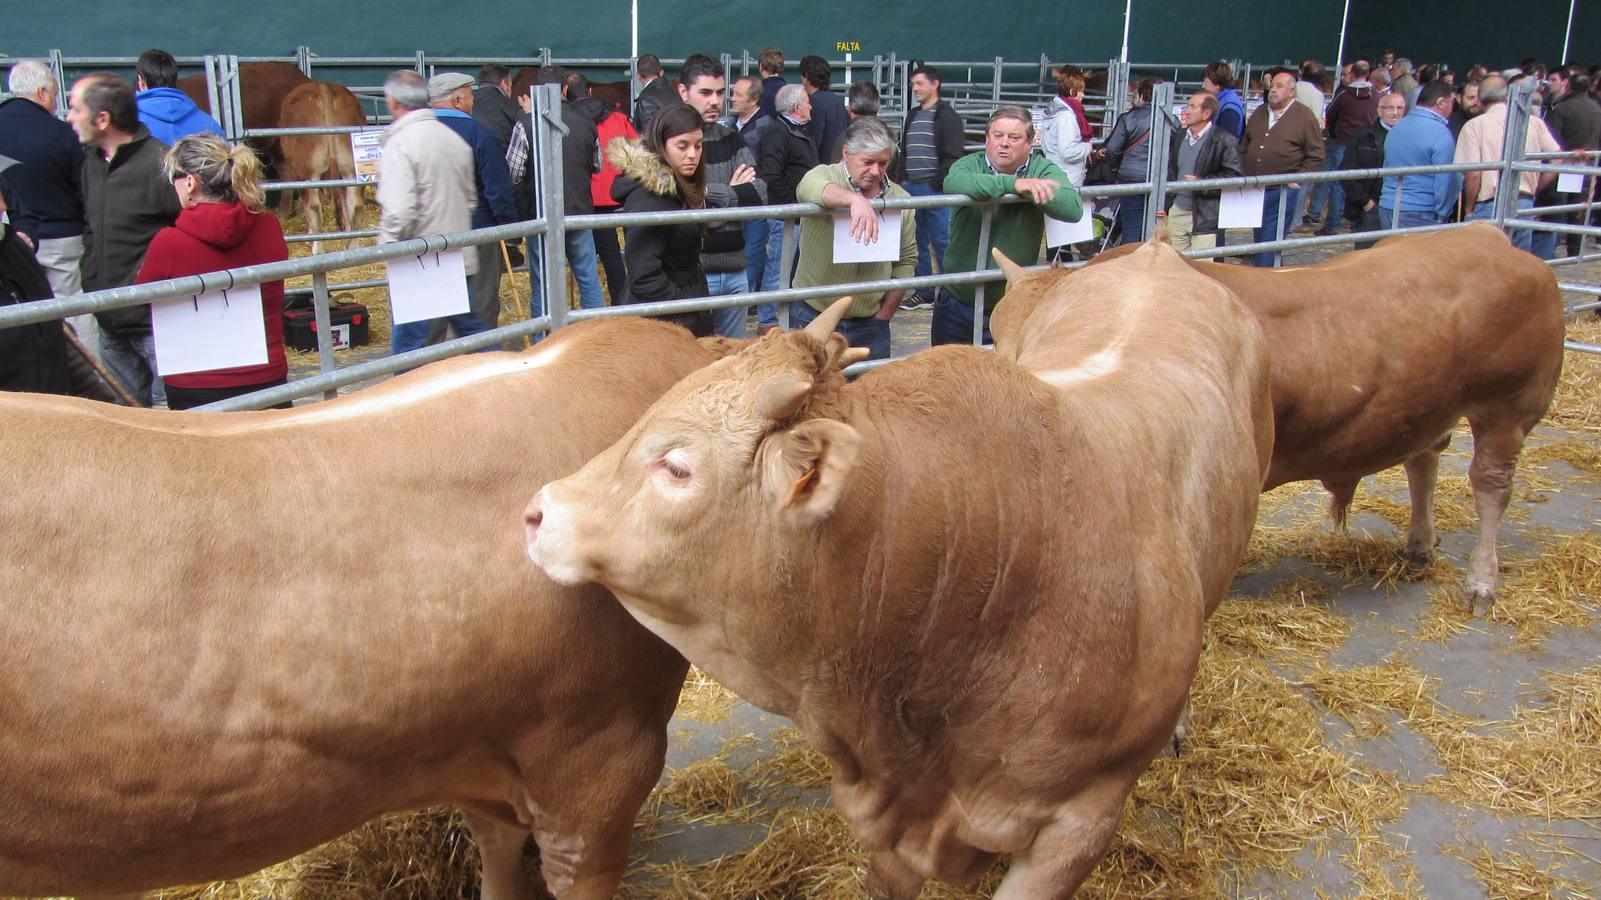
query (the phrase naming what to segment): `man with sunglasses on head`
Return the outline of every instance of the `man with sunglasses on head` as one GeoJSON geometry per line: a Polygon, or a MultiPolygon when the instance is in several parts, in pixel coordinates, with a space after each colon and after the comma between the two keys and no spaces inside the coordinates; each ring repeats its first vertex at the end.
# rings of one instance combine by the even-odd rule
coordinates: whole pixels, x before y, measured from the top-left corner
{"type": "MultiPolygon", "coordinates": [[[[87,292],[132,284],[151,240],[163,228],[174,224],[182,208],[162,165],[169,146],[154,138],[139,119],[134,90],[120,77],[107,73],[95,73],[77,80],[69,97],[68,121],[86,150],[82,180],[85,213],[84,250],[80,265],[82,289],[87,292]]],[[[165,392],[156,370],[149,306],[136,306],[97,312],[101,358],[137,399],[152,406],[165,404],[165,392]]]]}

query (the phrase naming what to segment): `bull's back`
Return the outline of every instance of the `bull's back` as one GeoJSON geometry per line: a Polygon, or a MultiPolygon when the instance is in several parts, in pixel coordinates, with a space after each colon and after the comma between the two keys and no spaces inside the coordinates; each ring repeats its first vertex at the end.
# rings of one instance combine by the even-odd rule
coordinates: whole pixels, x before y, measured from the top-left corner
{"type": "MultiPolygon", "coordinates": [[[[278,116],[279,127],[361,126],[367,122],[359,100],[344,86],[326,82],[309,82],[297,86],[284,97],[278,116]]],[[[327,135],[293,135],[280,138],[279,151],[292,178],[296,180],[318,180],[354,177],[353,156],[348,136],[343,134],[327,135]]]]}

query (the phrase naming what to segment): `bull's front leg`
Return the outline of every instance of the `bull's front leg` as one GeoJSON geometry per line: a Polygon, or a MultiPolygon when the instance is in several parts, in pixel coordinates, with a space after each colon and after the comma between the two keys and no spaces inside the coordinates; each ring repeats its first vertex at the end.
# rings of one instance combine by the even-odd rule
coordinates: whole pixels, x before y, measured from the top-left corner
{"type": "Polygon", "coordinates": [[[1499,573],[1499,561],[1496,547],[1499,523],[1510,499],[1512,478],[1525,435],[1524,430],[1516,425],[1471,421],[1474,437],[1474,453],[1469,472],[1479,523],[1478,541],[1472,553],[1465,588],[1465,605],[1471,615],[1482,599],[1486,610],[1494,602],[1499,573]]]}
{"type": "Polygon", "coordinates": [[[1449,439],[1449,434],[1445,442],[1405,461],[1405,465],[1411,509],[1407,545],[1404,553],[1407,560],[1422,567],[1432,561],[1438,541],[1434,525],[1434,500],[1440,456],[1449,439]]]}
{"type": "Polygon", "coordinates": [[[865,884],[867,895],[874,900],[914,900],[921,892],[925,880],[924,876],[907,864],[893,849],[871,852],[865,884]]]}

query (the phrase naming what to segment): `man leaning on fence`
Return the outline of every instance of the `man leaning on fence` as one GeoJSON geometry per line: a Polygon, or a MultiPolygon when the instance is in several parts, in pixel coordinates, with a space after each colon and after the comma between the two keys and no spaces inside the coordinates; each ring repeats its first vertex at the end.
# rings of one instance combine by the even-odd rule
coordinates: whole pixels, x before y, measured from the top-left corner
{"type": "MultiPolygon", "coordinates": [[[[1450,85],[1442,81],[1432,81],[1423,85],[1412,109],[1391,130],[1385,141],[1384,164],[1386,168],[1442,165],[1452,163],[1454,146],[1447,119],[1454,104],[1454,93],[1450,85]]],[[[1458,172],[1385,177],[1378,205],[1381,226],[1386,229],[1427,226],[1448,220],[1461,193],[1461,176],[1458,172]]]]}
{"type": "MultiPolygon", "coordinates": [[[[1171,137],[1168,158],[1168,181],[1173,182],[1241,176],[1241,165],[1234,138],[1215,123],[1219,105],[1216,96],[1205,90],[1192,94],[1181,114],[1182,129],[1171,137]]],[[[1220,200],[1220,191],[1175,191],[1168,194],[1168,230],[1170,243],[1177,250],[1208,249],[1216,247],[1220,200]]]]}
{"type": "MultiPolygon", "coordinates": [[[[392,120],[380,137],[383,152],[380,163],[377,196],[381,211],[377,243],[403,241],[432,234],[448,234],[469,230],[476,201],[474,154],[470,146],[437,118],[429,106],[429,86],[422,76],[408,69],[391,73],[384,82],[386,104],[392,120]]],[[[392,325],[392,352],[397,354],[424,347],[430,332],[430,320],[392,325]]],[[[470,312],[440,317],[461,337],[486,331],[486,325],[470,312]]],[[[470,249],[463,254],[468,279],[477,272],[478,253],[470,249]]]]}
{"type": "MultiPolygon", "coordinates": [[[[1015,193],[1029,202],[993,206],[988,246],[980,246],[984,206],[958,206],[952,217],[950,241],[942,266],[945,273],[993,269],[995,264],[989,249],[996,248],[1023,266],[1037,262],[1047,214],[1065,222],[1076,222],[1085,214],[1080,196],[1063,169],[1033,148],[1034,128],[1029,110],[1011,105],[999,107],[987,120],[984,150],[963,157],[952,166],[943,184],[944,192],[964,194],[976,200],[993,200],[1015,193]]],[[[977,293],[975,284],[960,284],[941,289],[935,303],[931,331],[932,345],[972,342],[977,293]]],[[[1004,280],[984,284],[983,343],[990,343],[988,317],[1007,289],[1004,280]]]]}
{"type": "MultiPolygon", "coordinates": [[[[1296,101],[1297,76],[1294,70],[1281,67],[1268,71],[1267,101],[1248,118],[1240,146],[1244,174],[1250,176],[1280,175],[1317,172],[1321,167],[1324,153],[1323,135],[1317,119],[1305,105],[1296,101]]],[[[1258,243],[1282,240],[1298,213],[1304,184],[1299,183],[1269,186],[1265,192],[1262,225],[1255,229],[1253,240],[1258,243]]],[[[1276,252],[1264,251],[1252,257],[1256,267],[1272,267],[1276,252]]]]}
{"type": "MultiPolygon", "coordinates": [[[[806,174],[796,189],[797,200],[850,212],[850,238],[869,244],[879,239],[880,214],[872,205],[873,200],[907,198],[911,195],[888,179],[896,144],[887,126],[875,116],[855,119],[844,131],[842,163],[819,165],[806,174]]],[[[893,262],[836,263],[834,259],[834,223],[832,217],[809,217],[802,220],[800,236],[801,253],[793,284],[798,288],[912,276],[916,263],[915,214],[910,210],[884,212],[884,217],[899,217],[899,254],[893,262]]],[[[891,352],[890,323],[905,290],[858,293],[838,328],[852,346],[869,349],[871,359],[887,359],[891,352]]],[[[791,328],[803,328],[834,300],[833,296],[794,302],[791,306],[791,328]]]]}
{"type": "MultiPolygon", "coordinates": [[[[1485,111],[1464,125],[1456,143],[1454,161],[1460,163],[1501,162],[1508,120],[1508,81],[1500,75],[1490,75],[1480,82],[1480,96],[1485,111]]],[[[1495,218],[1494,202],[1501,174],[1498,169],[1463,172],[1463,196],[1469,210],[1466,218],[1470,220],[1486,220],[1495,218]]],[[[1561,148],[1540,118],[1529,117],[1524,148],[1526,152],[1559,152],[1561,148]]],[[[1556,175],[1527,172],[1519,176],[1517,210],[1533,208],[1535,194],[1543,181],[1553,181],[1556,175]]],[[[1532,253],[1532,231],[1515,227],[1510,234],[1512,244],[1532,253]]]]}

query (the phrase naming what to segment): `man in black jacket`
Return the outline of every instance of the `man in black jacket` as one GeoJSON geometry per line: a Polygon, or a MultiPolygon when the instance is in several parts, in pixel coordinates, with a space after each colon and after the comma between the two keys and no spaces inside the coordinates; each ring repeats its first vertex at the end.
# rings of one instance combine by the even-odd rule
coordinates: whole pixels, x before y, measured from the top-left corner
{"type": "MultiPolygon", "coordinates": [[[[1375,169],[1384,166],[1384,148],[1388,132],[1406,114],[1406,102],[1403,95],[1393,92],[1380,97],[1377,122],[1354,133],[1349,139],[1340,168],[1346,170],[1375,169]]],[[[1345,181],[1345,217],[1353,223],[1352,233],[1375,231],[1382,228],[1378,207],[1383,181],[1382,176],[1368,179],[1345,181]]],[[[1376,241],[1356,242],[1354,248],[1359,250],[1371,247],[1376,241]]]]}
{"type": "MultiPolygon", "coordinates": [[[[807,128],[812,112],[809,95],[801,85],[789,84],[780,89],[775,105],[778,114],[773,126],[762,134],[758,158],[757,177],[765,184],[769,204],[796,203],[795,190],[804,176],[819,163],[818,151],[807,128]]],[[[780,289],[780,270],[782,255],[782,221],[770,220],[770,233],[761,287],[762,292],[780,289]]],[[[777,327],[776,304],[760,304],[758,308],[758,327],[761,334],[777,327]]]]}
{"type": "MultiPolygon", "coordinates": [[[[1216,95],[1202,89],[1192,95],[1181,115],[1182,128],[1171,137],[1168,161],[1168,180],[1172,182],[1227,177],[1239,177],[1243,172],[1234,136],[1214,124],[1220,108],[1216,95]]],[[[1168,195],[1168,233],[1173,247],[1178,250],[1209,249],[1216,246],[1220,198],[1219,190],[1173,192],[1168,195]]]]}
{"type": "Polygon", "coordinates": [[[510,97],[511,88],[510,73],[506,67],[492,63],[481,66],[473,92],[472,117],[496,135],[500,142],[503,152],[509,145],[512,131],[520,113],[519,109],[510,97]]]}
{"type": "Polygon", "coordinates": [[[814,145],[820,155],[820,163],[829,161],[821,158],[834,145],[850,122],[842,98],[831,89],[832,70],[827,61],[817,55],[807,55],[800,60],[802,83],[808,93],[811,107],[811,118],[808,128],[814,145]]]}
{"type": "MultiPolygon", "coordinates": [[[[937,68],[921,63],[910,72],[910,91],[918,106],[909,111],[902,130],[892,178],[914,197],[938,194],[951,166],[964,155],[962,120],[950,103],[940,98],[941,74],[937,68]]],[[[948,208],[916,210],[918,261],[915,274],[920,277],[932,274],[935,263],[943,269],[943,256],[947,247],[952,210],[948,208]]],[[[906,296],[900,308],[906,310],[932,308],[937,291],[931,289],[921,289],[906,296]]]]}
{"type": "MultiPolygon", "coordinates": [[[[71,89],[68,120],[87,150],[82,179],[86,217],[81,275],[85,292],[132,284],[154,234],[175,222],[182,208],[162,165],[168,146],[153,138],[138,118],[134,92],[119,76],[98,72],[78,80],[71,89]]],[[[101,332],[101,358],[138,401],[153,406],[165,404],[165,391],[157,374],[149,308],[141,305],[95,313],[101,332]]]]}
{"type": "MultiPolygon", "coordinates": [[[[1550,74],[1553,92],[1560,86],[1562,91],[1548,108],[1545,117],[1548,127],[1564,149],[1572,151],[1601,149],[1601,106],[1592,101],[1590,77],[1576,66],[1562,66],[1550,74]]],[[[1594,178],[1587,178],[1581,193],[1561,195],[1561,203],[1584,202],[1594,185],[1594,178]]],[[[1583,235],[1569,234],[1566,240],[1568,256],[1577,256],[1583,235]]],[[[1584,212],[1579,210],[1564,217],[1569,224],[1582,224],[1584,212]]]]}
{"type": "Polygon", "coordinates": [[[664,70],[658,57],[653,54],[642,54],[636,61],[636,76],[642,86],[639,94],[635,99],[631,120],[636,130],[641,134],[646,133],[651,119],[665,106],[680,102],[677,94],[664,76],[664,70]]]}

